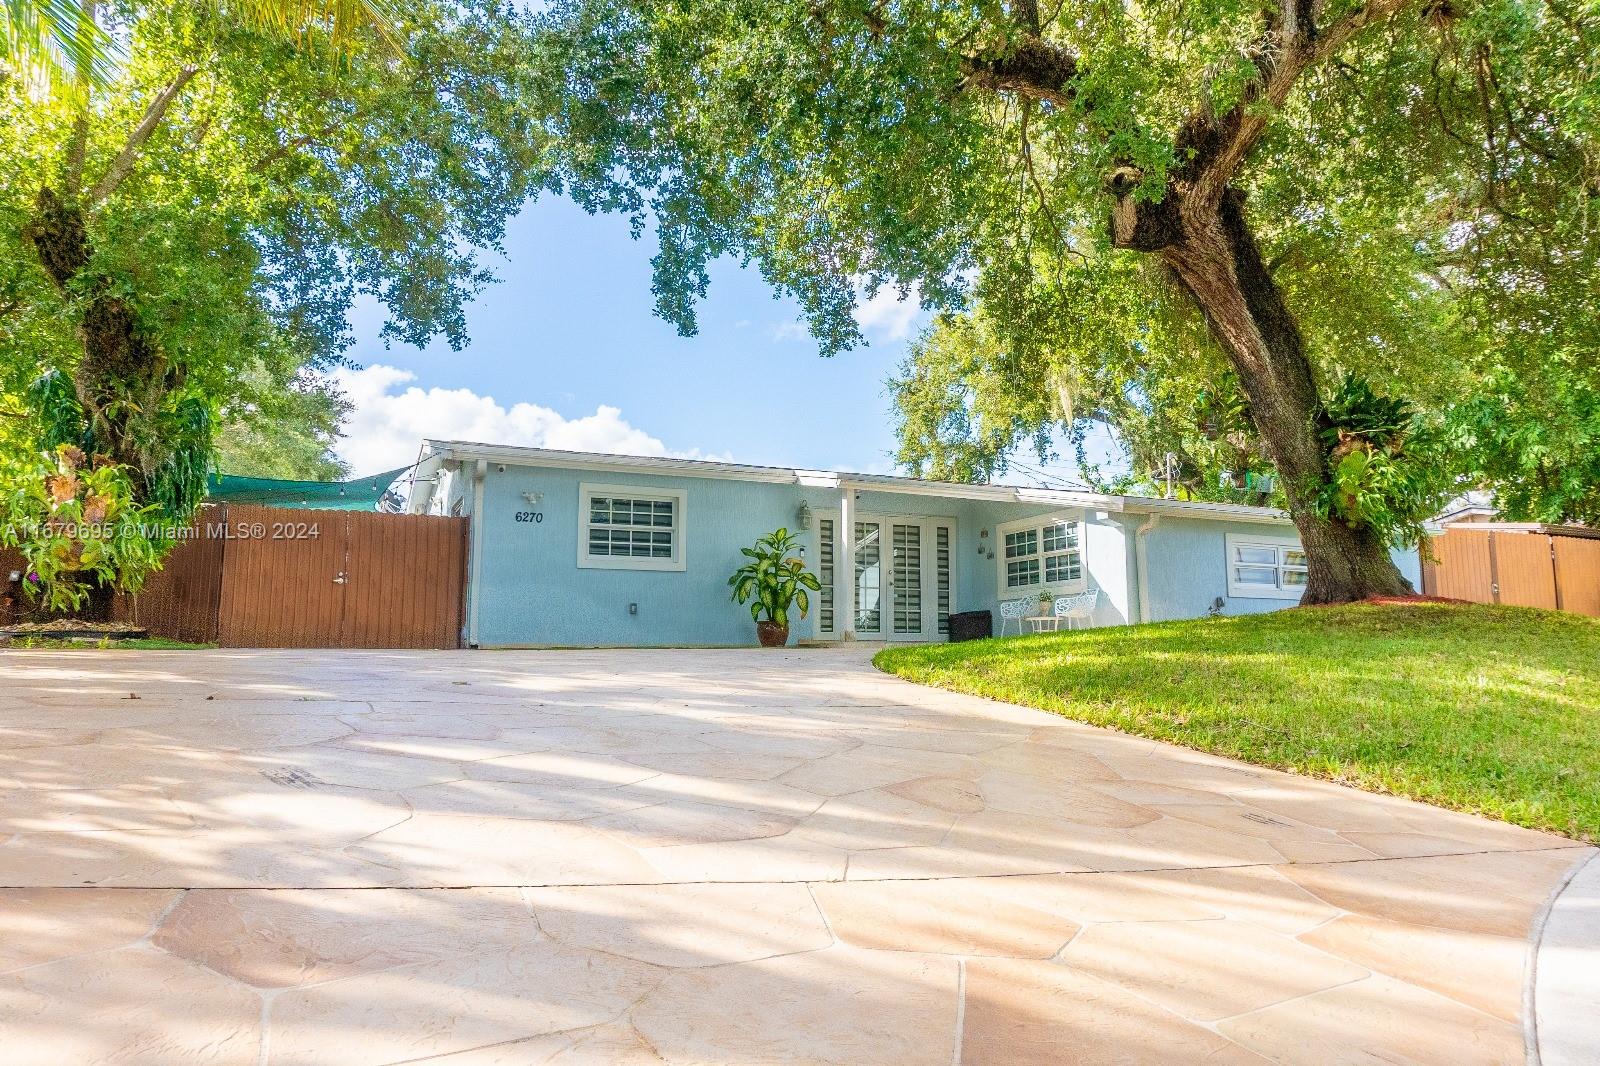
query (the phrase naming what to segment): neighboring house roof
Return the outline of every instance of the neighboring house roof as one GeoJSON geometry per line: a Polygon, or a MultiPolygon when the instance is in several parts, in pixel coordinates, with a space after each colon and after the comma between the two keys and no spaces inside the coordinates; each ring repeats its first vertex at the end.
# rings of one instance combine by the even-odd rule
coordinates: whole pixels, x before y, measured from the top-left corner
{"type": "Polygon", "coordinates": [[[490,463],[775,483],[836,490],[848,485],[867,490],[997,502],[1049,504],[1140,514],[1278,524],[1290,522],[1286,512],[1268,507],[1103,494],[1085,491],[997,484],[954,483],[893,475],[805,469],[674,458],[619,455],[470,442],[426,440],[416,474],[417,487],[426,491],[412,493],[411,510],[425,510],[432,490],[426,483],[443,463],[482,460],[490,463]]]}
{"type": "MultiPolygon", "coordinates": [[[[1529,522],[1474,522],[1454,523],[1455,527],[1471,533],[1538,533],[1556,536],[1592,539],[1600,539],[1600,528],[1571,524],[1552,524],[1529,522]]],[[[1433,535],[1440,535],[1449,531],[1441,528],[1433,535]]]]}

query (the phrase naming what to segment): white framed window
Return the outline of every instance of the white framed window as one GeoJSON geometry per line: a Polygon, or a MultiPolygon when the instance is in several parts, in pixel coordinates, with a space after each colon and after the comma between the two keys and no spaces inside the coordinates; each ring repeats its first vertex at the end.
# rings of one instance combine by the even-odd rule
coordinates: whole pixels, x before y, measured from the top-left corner
{"type": "Polygon", "coordinates": [[[678,490],[581,483],[580,487],[577,565],[581,568],[684,571],[685,492],[678,490]]]}
{"type": "Polygon", "coordinates": [[[1002,600],[1046,588],[1057,594],[1077,591],[1085,586],[1081,519],[1048,516],[1001,525],[997,530],[997,555],[999,591],[1002,600]]]}
{"type": "Polygon", "coordinates": [[[1226,534],[1225,538],[1228,572],[1228,592],[1231,597],[1300,599],[1303,594],[1308,572],[1305,554],[1297,538],[1226,534]]]}

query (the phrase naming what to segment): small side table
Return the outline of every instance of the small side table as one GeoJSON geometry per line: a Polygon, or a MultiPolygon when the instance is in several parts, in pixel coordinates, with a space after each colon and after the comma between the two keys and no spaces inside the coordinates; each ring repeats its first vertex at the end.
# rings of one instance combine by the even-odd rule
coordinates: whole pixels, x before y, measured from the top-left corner
{"type": "Polygon", "coordinates": [[[1027,616],[1023,619],[1031,628],[1034,633],[1059,631],[1060,617],[1053,614],[1037,615],[1027,616]]]}

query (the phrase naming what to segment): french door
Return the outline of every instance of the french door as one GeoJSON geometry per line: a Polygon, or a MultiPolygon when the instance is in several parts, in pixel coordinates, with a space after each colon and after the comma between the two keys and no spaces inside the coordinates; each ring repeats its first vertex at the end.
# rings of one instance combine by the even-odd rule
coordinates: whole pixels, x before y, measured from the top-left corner
{"type": "Polygon", "coordinates": [[[836,516],[822,516],[817,524],[818,575],[821,586],[817,624],[819,637],[836,637],[841,630],[835,581],[844,579],[853,581],[855,614],[854,630],[859,640],[932,641],[947,635],[953,588],[951,552],[954,538],[954,523],[951,519],[864,515],[855,522],[855,551],[848,569],[837,565],[841,540],[836,516]]]}

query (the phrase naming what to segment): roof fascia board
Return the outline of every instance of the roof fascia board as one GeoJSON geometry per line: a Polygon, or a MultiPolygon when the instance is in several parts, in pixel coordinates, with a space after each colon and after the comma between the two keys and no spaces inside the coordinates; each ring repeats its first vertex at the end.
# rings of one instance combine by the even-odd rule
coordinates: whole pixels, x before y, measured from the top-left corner
{"type": "Polygon", "coordinates": [[[1127,498],[1127,510],[1137,513],[1156,513],[1176,517],[1280,525],[1293,522],[1286,512],[1277,509],[1240,505],[1171,500],[1155,498],[1127,498]]]}
{"type": "Polygon", "coordinates": [[[598,454],[453,442],[429,442],[460,459],[482,459],[499,464],[596,471],[631,472],[661,475],[796,484],[796,471],[780,468],[743,466],[712,461],[628,456],[623,457],[598,454]]]}
{"type": "Polygon", "coordinates": [[[933,482],[895,476],[754,466],[712,461],[614,455],[466,442],[428,440],[424,446],[452,459],[469,461],[480,459],[500,464],[607,472],[631,472],[655,475],[750,481],[832,490],[852,487],[857,490],[1005,503],[1087,508],[1108,512],[1155,513],[1190,518],[1281,525],[1291,521],[1285,512],[1263,507],[1121,496],[1034,487],[933,482]]]}

